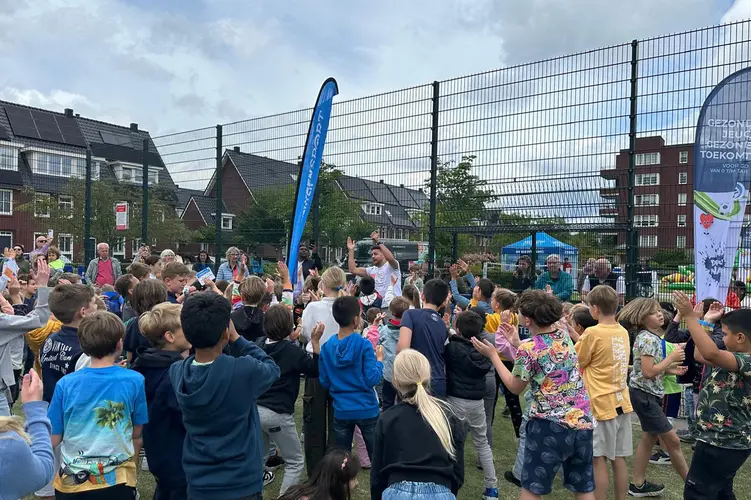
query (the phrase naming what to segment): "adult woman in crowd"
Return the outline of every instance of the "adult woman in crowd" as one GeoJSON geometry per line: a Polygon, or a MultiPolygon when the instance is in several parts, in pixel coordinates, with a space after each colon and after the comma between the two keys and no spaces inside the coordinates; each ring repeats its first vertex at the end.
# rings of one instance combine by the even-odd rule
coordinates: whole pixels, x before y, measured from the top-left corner
{"type": "Polygon", "coordinates": [[[410,270],[410,274],[405,280],[404,285],[414,285],[421,293],[423,288],[422,269],[419,264],[413,264],[410,270]]]}
{"type": "Polygon", "coordinates": [[[217,280],[235,281],[239,282],[245,277],[249,276],[249,273],[246,262],[244,262],[240,259],[241,255],[239,248],[233,246],[228,249],[226,253],[226,261],[220,265],[216,276],[217,280]]]}
{"type": "Polygon", "coordinates": [[[516,270],[512,279],[512,283],[511,290],[517,294],[534,286],[534,278],[532,275],[532,262],[530,256],[522,255],[517,261],[517,265],[516,270]]]}
{"type": "Polygon", "coordinates": [[[193,266],[193,271],[199,272],[206,268],[213,267],[213,262],[209,256],[207,251],[203,250],[198,253],[197,262],[193,266]]]}
{"type": "Polygon", "coordinates": [[[138,262],[145,263],[145,260],[151,255],[151,251],[149,246],[148,245],[144,245],[139,248],[137,255],[134,258],[134,262],[138,262]]]}
{"type": "Polygon", "coordinates": [[[174,251],[170,249],[166,249],[161,252],[160,257],[161,262],[162,261],[163,265],[166,265],[174,261],[175,261],[175,257],[176,255],[174,251]]]}

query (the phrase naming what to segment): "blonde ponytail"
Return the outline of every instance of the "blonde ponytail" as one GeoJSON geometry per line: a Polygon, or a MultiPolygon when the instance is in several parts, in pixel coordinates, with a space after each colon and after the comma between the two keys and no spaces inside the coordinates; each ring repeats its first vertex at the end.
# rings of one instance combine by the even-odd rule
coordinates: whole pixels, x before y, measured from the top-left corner
{"type": "Polygon", "coordinates": [[[450,407],[444,402],[430,395],[425,386],[430,382],[430,364],[424,355],[412,349],[406,349],[397,355],[394,362],[392,382],[395,389],[402,395],[402,400],[415,406],[424,419],[437,435],[447,453],[454,460],[456,453],[453,442],[453,437],[448,415],[451,411],[450,407]]]}
{"type": "Polygon", "coordinates": [[[321,277],[321,282],[325,290],[336,293],[335,297],[341,297],[347,294],[344,289],[346,285],[346,275],[342,269],[336,266],[332,266],[325,271],[321,277]]]}
{"type": "Polygon", "coordinates": [[[20,436],[27,444],[31,444],[31,438],[25,431],[24,424],[19,417],[0,417],[0,439],[9,439],[13,438],[7,433],[14,432],[20,436]]]}

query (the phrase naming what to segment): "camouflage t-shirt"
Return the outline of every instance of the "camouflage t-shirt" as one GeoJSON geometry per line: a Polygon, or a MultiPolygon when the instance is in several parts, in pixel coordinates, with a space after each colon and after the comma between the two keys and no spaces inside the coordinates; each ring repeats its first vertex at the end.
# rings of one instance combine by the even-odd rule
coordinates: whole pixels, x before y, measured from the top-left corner
{"type": "Polygon", "coordinates": [[[633,348],[633,365],[630,377],[629,386],[655,396],[662,399],[664,395],[664,388],[662,380],[664,373],[660,373],[651,379],[645,377],[642,368],[641,356],[649,356],[653,358],[654,365],[660,363],[665,357],[663,349],[663,341],[661,337],[647,330],[642,330],[636,337],[633,348]]]}
{"type": "Polygon", "coordinates": [[[738,371],[734,373],[719,367],[713,367],[700,393],[697,409],[697,428],[699,432],[699,440],[716,447],[741,450],[751,449],[751,354],[745,353],[733,353],[738,363],[738,371]]]}

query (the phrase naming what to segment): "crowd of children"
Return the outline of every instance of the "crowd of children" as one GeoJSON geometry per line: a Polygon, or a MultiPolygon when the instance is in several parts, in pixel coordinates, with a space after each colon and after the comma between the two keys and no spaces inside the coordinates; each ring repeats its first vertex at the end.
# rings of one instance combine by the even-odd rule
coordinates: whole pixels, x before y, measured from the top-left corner
{"type": "Polygon", "coordinates": [[[35,491],[40,499],[134,499],[142,449],[156,484],[155,500],[205,499],[218,500],[261,499],[277,465],[285,466],[278,495],[285,500],[350,500],[361,468],[370,468],[370,494],[373,499],[456,498],[465,481],[464,446],[470,436],[484,477],[483,499],[512,498],[511,485],[498,485],[491,431],[499,389],[505,398],[519,443],[514,467],[502,476],[520,488],[523,500],[551,494],[554,480],[562,468],[562,484],[579,500],[658,496],[666,487],[646,480],[648,463],[670,463],[685,483],[684,499],[734,499],[733,478],[751,453],[751,383],[751,311],[724,312],[720,303],[709,298],[693,307],[686,295],[675,293],[676,316],[653,299],[634,299],[619,311],[619,295],[608,284],[593,287],[585,304],[569,305],[540,289],[515,294],[486,279],[476,280],[464,261],[449,268],[450,280],[434,279],[401,287],[398,264],[374,232],[374,267],[353,269],[360,281],[354,287],[340,267],[310,273],[295,293],[287,267],[279,262],[277,277],[233,275],[232,281],[197,283],[194,271],[172,257],[165,265],[134,263],[110,291],[81,284],[78,276],[63,274],[51,283],[49,266],[41,259],[34,274],[14,276],[0,305],[0,499],[16,499],[35,491]],[[673,427],[679,382],[688,384],[690,430],[679,437],[673,427]],[[695,440],[696,448],[689,468],[679,440],[695,440]],[[294,416],[303,376],[302,437],[294,416]],[[22,400],[26,426],[10,413],[16,398],[22,400]],[[633,450],[632,424],[634,413],[643,431],[637,447],[633,450]],[[465,273],[472,297],[459,296],[460,269],[465,273]],[[631,479],[626,460],[633,455],[631,479]],[[24,337],[29,350],[24,367],[24,337]],[[115,311],[107,298],[117,297],[115,311]]]}

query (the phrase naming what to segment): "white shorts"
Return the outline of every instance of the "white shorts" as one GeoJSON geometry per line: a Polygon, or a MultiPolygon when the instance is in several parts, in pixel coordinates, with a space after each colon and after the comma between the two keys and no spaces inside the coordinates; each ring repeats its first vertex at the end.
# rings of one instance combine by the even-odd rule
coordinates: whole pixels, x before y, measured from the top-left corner
{"type": "Polygon", "coordinates": [[[613,419],[605,421],[598,421],[593,432],[593,457],[605,457],[612,461],[617,457],[627,457],[633,455],[632,427],[631,413],[619,415],[613,419]]]}
{"type": "Polygon", "coordinates": [[[54,479],[59,472],[61,464],[61,446],[59,446],[53,449],[54,460],[53,467],[54,472],[53,479],[45,487],[34,493],[38,497],[55,497],[54,479]]]}

